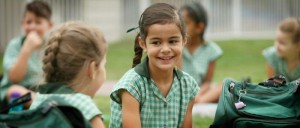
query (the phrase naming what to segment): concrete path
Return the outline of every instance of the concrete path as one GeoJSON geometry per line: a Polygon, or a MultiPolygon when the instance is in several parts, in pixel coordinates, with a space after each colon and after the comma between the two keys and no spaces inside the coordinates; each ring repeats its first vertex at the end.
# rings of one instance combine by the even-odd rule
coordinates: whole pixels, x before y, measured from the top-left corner
{"type": "Polygon", "coordinates": [[[97,92],[98,95],[104,95],[109,96],[112,91],[112,90],[114,86],[117,82],[118,81],[105,81],[103,85],[101,87],[97,92]]]}

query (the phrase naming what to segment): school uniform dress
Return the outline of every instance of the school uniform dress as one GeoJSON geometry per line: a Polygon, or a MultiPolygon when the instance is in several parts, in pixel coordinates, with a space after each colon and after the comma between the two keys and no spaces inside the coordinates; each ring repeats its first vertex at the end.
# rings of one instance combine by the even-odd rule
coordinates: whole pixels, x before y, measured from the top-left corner
{"type": "MultiPolygon", "coordinates": [[[[5,51],[3,61],[3,77],[1,81],[0,88],[1,86],[0,93],[0,98],[2,99],[8,87],[12,84],[9,80],[8,75],[9,72],[12,67],[16,62],[22,48],[24,39],[25,36],[21,36],[13,39],[10,41],[5,51]]],[[[43,72],[42,67],[42,63],[41,59],[43,55],[43,50],[40,50],[40,52],[32,52],[29,59],[27,64],[23,64],[26,66],[27,70],[24,79],[18,83],[17,84],[21,85],[29,89],[31,85],[37,85],[42,79],[42,74],[43,72]]]]}
{"type": "Polygon", "coordinates": [[[67,94],[43,94],[37,93],[37,94],[31,105],[29,109],[34,109],[38,107],[42,102],[50,98],[51,97],[57,97],[62,99],[72,106],[80,110],[85,119],[90,121],[92,119],[96,116],[98,116],[102,115],[102,113],[98,108],[90,97],[86,95],[81,93],[67,94]]]}
{"type": "Polygon", "coordinates": [[[285,76],[289,82],[292,81],[296,80],[300,78],[300,64],[298,64],[296,68],[292,71],[289,71],[287,65],[286,61],[282,58],[280,57],[276,54],[276,50],[274,46],[267,48],[264,50],[263,51],[263,55],[267,61],[271,66],[274,70],[276,72],[274,73],[278,75],[280,74],[285,76]]]}
{"type": "Polygon", "coordinates": [[[212,42],[206,42],[196,49],[193,55],[192,55],[186,47],[183,49],[183,53],[182,66],[184,72],[186,72],[194,78],[199,85],[201,85],[203,82],[206,76],[210,62],[217,60],[223,53],[223,52],[219,46],[216,43],[212,42]]]}
{"type": "Polygon", "coordinates": [[[122,127],[122,107],[120,99],[119,94],[121,90],[126,90],[139,102],[140,106],[140,115],[141,125],[143,128],[172,127],[181,127],[183,123],[186,113],[189,102],[192,101],[199,91],[200,89],[197,84],[195,80],[189,75],[181,71],[176,68],[174,70],[174,77],[172,85],[166,97],[163,96],[155,83],[151,78],[149,73],[148,64],[148,57],[139,64],[134,68],[128,71],[119,81],[114,88],[110,96],[112,101],[111,102],[111,113],[110,128],[118,128],[122,127]]]}

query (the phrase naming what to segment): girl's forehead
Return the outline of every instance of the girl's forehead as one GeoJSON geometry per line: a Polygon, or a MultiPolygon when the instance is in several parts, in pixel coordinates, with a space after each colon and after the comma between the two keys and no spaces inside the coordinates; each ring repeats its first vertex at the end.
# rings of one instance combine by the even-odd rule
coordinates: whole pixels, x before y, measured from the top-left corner
{"type": "Polygon", "coordinates": [[[34,18],[42,18],[44,17],[39,17],[34,13],[30,11],[26,11],[24,15],[23,19],[34,18]]]}
{"type": "Polygon", "coordinates": [[[288,41],[292,41],[292,35],[287,33],[281,32],[283,31],[278,30],[276,33],[277,38],[283,40],[288,41]]]}
{"type": "Polygon", "coordinates": [[[178,26],[174,23],[169,23],[165,24],[155,24],[151,25],[148,29],[148,33],[147,38],[160,37],[168,37],[177,36],[181,37],[181,32],[179,26],[178,26]]]}

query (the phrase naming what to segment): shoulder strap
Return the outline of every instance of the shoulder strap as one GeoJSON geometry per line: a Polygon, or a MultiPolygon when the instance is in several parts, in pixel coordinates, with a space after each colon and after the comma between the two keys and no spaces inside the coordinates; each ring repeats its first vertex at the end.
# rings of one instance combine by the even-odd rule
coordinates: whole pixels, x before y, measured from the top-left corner
{"type": "Polygon", "coordinates": [[[22,47],[26,38],[26,36],[25,36],[23,37],[22,37],[21,41],[21,45],[22,47]]]}

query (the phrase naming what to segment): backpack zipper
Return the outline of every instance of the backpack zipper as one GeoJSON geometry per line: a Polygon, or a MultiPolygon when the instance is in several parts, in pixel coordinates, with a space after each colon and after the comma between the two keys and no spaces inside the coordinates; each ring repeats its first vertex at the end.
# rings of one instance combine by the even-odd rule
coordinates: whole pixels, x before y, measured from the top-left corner
{"type": "Polygon", "coordinates": [[[260,122],[272,123],[283,124],[287,124],[294,123],[300,125],[300,121],[299,120],[291,119],[278,120],[264,119],[257,119],[249,118],[241,117],[243,118],[238,118],[234,120],[233,125],[235,127],[238,121],[242,120],[246,120],[260,122]]]}

